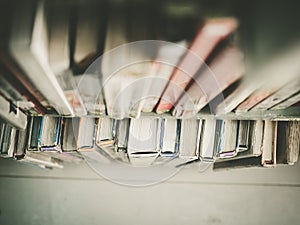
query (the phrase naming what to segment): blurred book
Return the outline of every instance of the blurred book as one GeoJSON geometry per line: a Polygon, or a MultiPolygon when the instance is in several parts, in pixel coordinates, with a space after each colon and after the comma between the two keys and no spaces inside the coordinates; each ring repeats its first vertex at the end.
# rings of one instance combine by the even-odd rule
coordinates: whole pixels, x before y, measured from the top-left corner
{"type": "Polygon", "coordinates": [[[223,40],[229,37],[236,29],[238,25],[237,21],[233,18],[221,18],[217,19],[210,19],[206,21],[197,34],[185,55],[180,62],[179,62],[170,79],[169,84],[166,88],[156,109],[156,112],[160,113],[162,112],[169,111],[175,104],[187,86],[193,79],[198,70],[205,64],[207,59],[217,45],[223,40]]]}
{"type": "Polygon", "coordinates": [[[159,142],[160,138],[161,126],[160,128],[161,123],[160,119],[156,118],[149,118],[145,117],[140,119],[131,119],[130,124],[130,128],[128,142],[128,147],[127,149],[129,158],[132,165],[137,166],[150,166],[159,154],[159,142]]]}
{"type": "Polygon", "coordinates": [[[151,74],[152,68],[152,62],[156,53],[156,49],[139,40],[143,40],[147,39],[149,32],[147,25],[150,21],[146,18],[146,14],[140,14],[134,10],[130,15],[125,15],[124,12],[120,11],[116,8],[112,7],[111,12],[109,16],[105,41],[104,54],[102,57],[101,68],[105,100],[107,108],[108,115],[116,119],[122,119],[128,117],[139,117],[142,110],[145,95],[148,93],[146,87],[148,78],[151,74]]]}
{"type": "MultiPolygon", "coordinates": [[[[232,84],[241,78],[244,72],[244,68],[243,57],[242,53],[236,48],[231,46],[227,46],[220,49],[208,64],[208,66],[204,66],[197,74],[195,74],[193,79],[187,87],[179,99],[175,104],[172,113],[174,116],[179,117],[193,116],[206,106],[212,100],[232,84]]],[[[214,106],[210,104],[210,110],[214,110],[214,106]]]]}

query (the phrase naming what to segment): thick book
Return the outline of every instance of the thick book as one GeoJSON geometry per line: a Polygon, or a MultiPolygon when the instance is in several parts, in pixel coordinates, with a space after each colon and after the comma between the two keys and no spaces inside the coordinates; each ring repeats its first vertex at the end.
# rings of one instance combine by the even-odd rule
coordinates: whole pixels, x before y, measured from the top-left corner
{"type": "Polygon", "coordinates": [[[130,129],[128,141],[128,145],[127,149],[129,158],[132,165],[137,166],[148,166],[152,164],[154,160],[158,157],[159,153],[159,145],[161,126],[160,128],[161,123],[159,118],[149,118],[145,117],[138,119],[131,119],[130,125],[130,129]]]}
{"type": "Polygon", "coordinates": [[[178,64],[176,68],[172,74],[168,85],[164,91],[156,109],[156,112],[160,113],[162,112],[169,111],[174,105],[194,76],[197,72],[205,63],[207,59],[212,52],[215,48],[220,42],[228,37],[236,30],[238,26],[238,22],[233,18],[221,18],[215,19],[207,20],[194,39],[188,50],[185,55],[182,59],[178,64]]]}

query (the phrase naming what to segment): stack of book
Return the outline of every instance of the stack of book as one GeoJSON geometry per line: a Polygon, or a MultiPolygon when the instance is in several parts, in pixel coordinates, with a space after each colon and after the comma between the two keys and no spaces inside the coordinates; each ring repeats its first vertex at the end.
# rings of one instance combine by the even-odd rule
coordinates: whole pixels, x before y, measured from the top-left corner
{"type": "Polygon", "coordinates": [[[268,167],[277,163],[292,164],[297,160],[299,144],[300,63],[300,44],[292,41],[289,47],[282,48],[259,64],[253,65],[256,60],[248,56],[243,41],[248,40],[243,31],[251,19],[234,13],[224,13],[223,9],[209,15],[204,10],[206,6],[194,1],[156,4],[150,3],[92,1],[89,5],[79,0],[75,3],[39,0],[27,2],[14,1],[6,1],[0,9],[0,89],[1,155],[51,167],[60,167],[60,161],[81,161],[80,152],[97,150],[108,158],[115,159],[138,166],[151,165],[172,161],[179,165],[201,160],[215,162],[215,169],[229,166],[262,165],[268,167]]]}
{"type": "Polygon", "coordinates": [[[30,117],[27,128],[23,130],[18,130],[5,123],[1,123],[0,138],[1,156],[13,158],[47,167],[61,167],[60,161],[79,162],[84,158],[81,153],[86,152],[96,152],[112,161],[116,160],[135,166],[148,166],[162,164],[180,166],[193,162],[214,162],[214,169],[255,166],[273,167],[277,164],[294,164],[298,158],[300,135],[300,121],[254,120],[239,120],[212,118],[177,119],[170,116],[157,118],[153,117],[144,117],[137,119],[131,119],[117,120],[106,117],[94,118],[96,117],[66,118],[46,116],[40,117],[30,117]]]}

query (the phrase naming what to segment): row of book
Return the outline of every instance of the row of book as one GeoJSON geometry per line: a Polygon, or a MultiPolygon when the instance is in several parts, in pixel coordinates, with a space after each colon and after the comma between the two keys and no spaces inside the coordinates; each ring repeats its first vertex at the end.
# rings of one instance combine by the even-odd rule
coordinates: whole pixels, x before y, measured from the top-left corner
{"type": "Polygon", "coordinates": [[[298,160],[300,133],[300,121],[242,120],[217,120],[212,118],[202,119],[178,119],[171,117],[160,118],[152,117],[143,117],[139,119],[129,119],[117,120],[106,117],[94,118],[96,117],[66,118],[45,116],[43,117],[30,117],[27,130],[19,130],[5,123],[1,123],[0,138],[1,156],[13,158],[45,167],[62,167],[61,161],[74,162],[79,162],[83,160],[82,151],[95,151],[111,161],[120,161],[135,166],[148,166],[172,162],[172,166],[179,166],[194,162],[213,162],[215,169],[242,166],[262,166],[269,167],[278,164],[293,164],[298,160]]]}
{"type": "Polygon", "coordinates": [[[299,44],[294,44],[289,48],[268,60],[262,65],[246,71],[245,61],[250,61],[239,46],[239,40],[242,23],[234,16],[214,16],[208,17],[198,11],[202,7],[195,2],[159,6],[155,4],[130,5],[104,2],[85,4],[78,2],[73,4],[39,0],[38,1],[22,2],[7,1],[5,6],[0,9],[1,20],[0,71],[0,99],[1,103],[0,118],[23,130],[26,125],[26,115],[65,115],[69,116],[106,115],[116,119],[122,119],[130,117],[137,118],[143,113],[153,112],[160,113],[170,112],[175,118],[192,117],[205,108],[209,108],[212,113],[221,114],[230,112],[243,113],[254,111],[285,109],[298,103],[300,99],[299,64],[299,44]],[[157,12],[157,18],[150,17],[157,12]]]}

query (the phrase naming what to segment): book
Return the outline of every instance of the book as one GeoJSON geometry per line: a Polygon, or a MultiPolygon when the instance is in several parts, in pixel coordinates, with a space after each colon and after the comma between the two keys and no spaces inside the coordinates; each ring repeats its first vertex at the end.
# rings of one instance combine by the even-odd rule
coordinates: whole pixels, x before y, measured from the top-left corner
{"type": "Polygon", "coordinates": [[[75,9],[73,13],[74,18],[72,18],[74,22],[73,26],[74,32],[73,42],[74,48],[71,53],[72,70],[75,74],[83,74],[98,56],[102,53],[104,45],[105,31],[105,24],[107,21],[107,14],[106,9],[108,5],[103,2],[91,2],[90,4],[86,4],[82,3],[77,4],[75,9]]]}
{"type": "MultiPolygon", "coordinates": [[[[243,148],[239,149],[237,145],[236,153],[232,157],[222,158],[217,158],[214,164],[213,168],[214,170],[221,169],[240,168],[258,166],[262,166],[262,149],[263,145],[264,127],[264,121],[260,120],[255,121],[243,121],[245,127],[241,130],[244,135],[248,134],[248,138],[241,138],[248,141],[249,145],[247,149],[243,148]]],[[[239,138],[238,141],[239,144],[239,138]]]]}
{"type": "Polygon", "coordinates": [[[300,92],[298,92],[294,94],[293,95],[288,97],[288,98],[272,107],[271,110],[280,110],[285,109],[291,106],[292,106],[300,101],[300,92]]]}
{"type": "Polygon", "coordinates": [[[154,118],[149,118],[146,117],[138,119],[131,119],[130,124],[130,128],[128,140],[128,145],[127,150],[130,161],[133,166],[148,166],[152,164],[154,160],[158,157],[159,153],[159,145],[160,133],[161,129],[160,126],[161,124],[160,119],[154,118]]]}
{"type": "Polygon", "coordinates": [[[236,156],[238,152],[237,148],[238,126],[238,121],[234,120],[218,120],[217,122],[216,135],[218,138],[216,143],[216,147],[217,157],[220,158],[228,158],[236,156]]]}
{"type": "Polygon", "coordinates": [[[78,135],[80,123],[80,119],[79,117],[69,118],[65,117],[67,118],[63,118],[62,123],[62,150],[63,152],[74,151],[78,149],[78,135]]]}
{"type": "Polygon", "coordinates": [[[42,151],[53,150],[59,151],[61,150],[60,146],[60,142],[61,122],[61,118],[59,117],[47,116],[43,116],[42,119],[41,135],[39,141],[40,143],[38,144],[40,147],[42,151]]]}
{"type": "Polygon", "coordinates": [[[262,150],[262,165],[266,167],[272,167],[276,165],[276,150],[277,134],[277,130],[278,122],[276,121],[265,120],[264,131],[263,143],[262,150]]]}
{"type": "Polygon", "coordinates": [[[56,75],[63,74],[69,69],[70,65],[70,41],[71,37],[69,36],[70,32],[71,10],[68,4],[61,2],[58,4],[55,2],[51,2],[45,1],[45,18],[48,36],[48,57],[49,65],[52,71],[56,75]]]}
{"type": "Polygon", "coordinates": [[[101,67],[104,95],[107,108],[107,112],[110,117],[117,119],[121,119],[131,117],[139,117],[142,110],[145,95],[147,95],[147,89],[143,87],[146,86],[149,77],[152,73],[152,62],[156,53],[156,47],[151,44],[156,42],[154,41],[147,42],[138,40],[146,40],[148,31],[146,27],[147,18],[143,15],[136,15],[136,11],[129,15],[125,15],[113,7],[108,20],[107,31],[105,40],[104,55],[102,56],[101,67]]]}
{"type": "MultiPolygon", "coordinates": [[[[220,94],[227,88],[232,84],[241,78],[244,72],[243,54],[236,48],[232,46],[227,46],[220,50],[217,54],[208,65],[208,67],[205,66],[193,79],[188,87],[183,94],[175,104],[173,109],[172,114],[177,117],[184,117],[193,116],[206,106],[211,101],[220,94]]],[[[214,107],[212,103],[210,106],[210,110],[214,111],[214,107]]]]}
{"type": "Polygon", "coordinates": [[[29,126],[24,130],[17,130],[17,135],[16,150],[14,156],[17,160],[22,159],[25,155],[25,153],[28,147],[29,128],[31,126],[29,126]]]}
{"type": "Polygon", "coordinates": [[[204,120],[202,126],[200,144],[200,156],[202,161],[206,161],[210,162],[214,160],[216,152],[215,149],[215,137],[217,122],[215,119],[211,118],[204,120]]]}
{"type": "Polygon", "coordinates": [[[278,121],[278,136],[276,145],[277,147],[277,163],[280,164],[286,164],[293,165],[296,161],[297,163],[299,153],[300,133],[300,122],[298,121],[278,121]]]}
{"type": "Polygon", "coordinates": [[[93,148],[94,144],[95,136],[96,125],[95,118],[85,116],[87,117],[81,117],[80,120],[79,124],[78,135],[77,144],[78,148],[93,148]]]}
{"type": "Polygon", "coordinates": [[[115,143],[116,149],[117,151],[122,150],[127,151],[128,139],[129,136],[130,120],[129,118],[126,118],[122,120],[117,120],[116,130],[116,134],[115,143]]]}
{"type": "Polygon", "coordinates": [[[95,72],[89,71],[89,68],[88,71],[82,75],[79,75],[74,78],[76,83],[76,91],[80,96],[87,112],[88,114],[97,115],[105,115],[106,113],[106,108],[103,96],[103,87],[100,80],[99,76],[100,75],[95,72]]]}
{"type": "Polygon", "coordinates": [[[45,6],[43,1],[40,2],[20,3],[13,8],[13,17],[11,30],[11,34],[8,45],[9,47],[9,54],[15,63],[20,67],[23,72],[23,74],[30,83],[44,96],[48,103],[48,107],[53,107],[59,113],[63,115],[73,115],[73,111],[66,98],[48,62],[48,38],[45,14],[45,6]],[[39,73],[39,77],[35,75],[39,73]]]}
{"type": "Polygon", "coordinates": [[[238,152],[246,151],[249,150],[250,146],[250,135],[251,125],[252,121],[246,120],[239,120],[238,123],[238,130],[237,145],[236,147],[238,152]]]}
{"type": "MultiPolygon", "coordinates": [[[[299,66],[296,59],[299,58],[299,48],[300,46],[297,42],[289,47],[270,58],[262,65],[255,68],[247,72],[247,74],[239,86],[229,95],[225,99],[223,103],[216,107],[216,114],[222,114],[230,112],[237,108],[237,113],[243,113],[256,106],[257,105],[269,96],[277,91],[282,87],[290,82],[298,80],[299,74],[299,66]],[[282,76],[283,73],[287,76],[282,76]]],[[[277,109],[273,107],[272,109],[277,109]]]]}
{"type": "Polygon", "coordinates": [[[0,147],[1,155],[3,157],[13,157],[13,155],[15,150],[16,138],[15,140],[16,129],[11,126],[7,124],[5,124],[2,131],[0,147]]]}
{"type": "Polygon", "coordinates": [[[27,150],[31,151],[35,151],[39,150],[39,145],[42,132],[43,121],[42,117],[38,116],[33,116],[30,118],[29,135],[29,139],[28,148],[27,150]]]}
{"type": "Polygon", "coordinates": [[[175,43],[164,42],[162,41],[158,43],[158,47],[157,54],[153,62],[153,67],[152,65],[153,72],[150,74],[151,78],[148,83],[149,91],[148,89],[147,94],[144,104],[143,102],[143,107],[142,112],[152,112],[159,100],[162,94],[164,89],[168,83],[170,77],[172,73],[176,67],[178,63],[186,51],[187,41],[183,40],[182,41],[175,43]]]}
{"type": "Polygon", "coordinates": [[[96,143],[101,146],[104,145],[112,145],[115,143],[114,136],[114,128],[113,123],[114,125],[113,119],[112,119],[108,117],[102,117],[98,118],[98,123],[97,132],[96,143]]]}
{"type": "Polygon", "coordinates": [[[160,148],[160,156],[165,157],[173,157],[179,154],[179,143],[181,131],[181,121],[177,119],[173,118],[165,118],[161,120],[161,127],[160,148]]]}
{"type": "Polygon", "coordinates": [[[263,146],[264,128],[264,121],[262,120],[257,120],[252,122],[251,124],[252,128],[250,129],[251,137],[251,146],[250,150],[251,150],[253,155],[258,156],[259,156],[262,154],[263,146]]]}
{"type": "Polygon", "coordinates": [[[266,110],[271,109],[282,102],[285,102],[285,100],[297,93],[300,92],[300,80],[298,77],[298,79],[287,84],[282,87],[277,91],[261,102],[252,108],[252,110],[266,110]]]}
{"type": "Polygon", "coordinates": [[[196,159],[199,157],[200,141],[200,137],[202,125],[202,120],[194,119],[182,119],[181,122],[180,140],[179,149],[179,157],[185,159],[196,159]]]}
{"type": "Polygon", "coordinates": [[[161,113],[170,110],[175,104],[187,86],[191,81],[196,73],[205,63],[207,59],[217,45],[223,40],[230,36],[238,27],[238,23],[236,19],[232,18],[221,18],[217,19],[211,19],[206,21],[203,26],[197,34],[185,55],[179,63],[176,68],[172,74],[168,85],[164,91],[156,109],[156,112],[161,113]]]}

